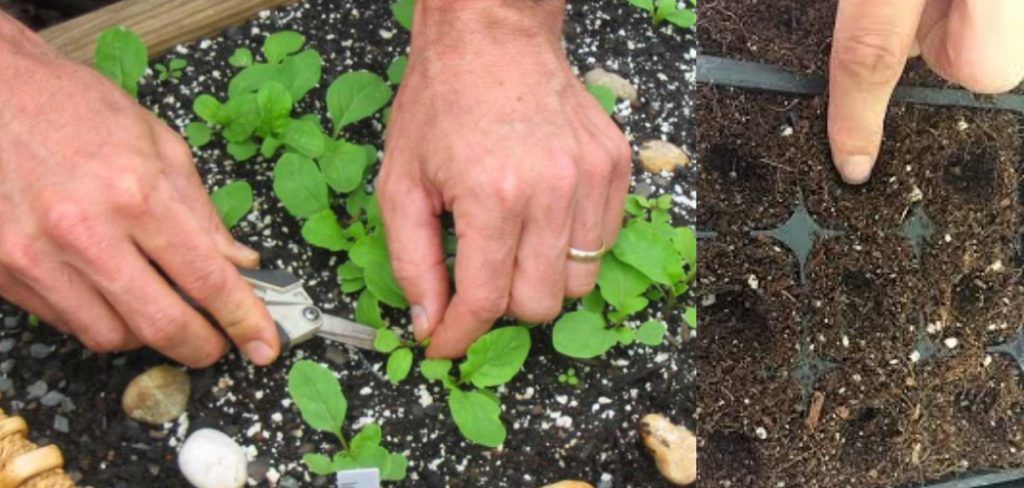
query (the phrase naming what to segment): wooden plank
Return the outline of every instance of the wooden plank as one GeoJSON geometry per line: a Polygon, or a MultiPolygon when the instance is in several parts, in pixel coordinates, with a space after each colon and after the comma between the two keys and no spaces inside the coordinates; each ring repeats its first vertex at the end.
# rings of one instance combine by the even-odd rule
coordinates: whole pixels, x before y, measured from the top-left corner
{"type": "Polygon", "coordinates": [[[42,37],[69,57],[88,64],[92,64],[95,42],[101,32],[110,27],[120,25],[130,28],[137,32],[149,48],[150,57],[162,54],[177,44],[191,41],[216,34],[231,26],[240,24],[256,15],[259,11],[292,3],[297,0],[124,0],[104,8],[44,30],[40,33],[42,37]]]}

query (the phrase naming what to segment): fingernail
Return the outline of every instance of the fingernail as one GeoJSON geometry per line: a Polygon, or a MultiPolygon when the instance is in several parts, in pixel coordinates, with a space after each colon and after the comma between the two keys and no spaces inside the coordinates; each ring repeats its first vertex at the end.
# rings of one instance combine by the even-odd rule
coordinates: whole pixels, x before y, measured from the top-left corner
{"type": "Polygon", "coordinates": [[[260,254],[255,250],[241,243],[236,241],[235,244],[235,248],[239,255],[239,257],[246,261],[254,264],[258,264],[260,260],[260,254]]]}
{"type": "Polygon", "coordinates": [[[422,339],[429,335],[430,332],[429,327],[429,318],[424,307],[417,305],[413,305],[410,309],[410,313],[413,326],[414,335],[418,338],[422,339]]]}
{"type": "Polygon", "coordinates": [[[271,347],[265,343],[260,341],[252,341],[243,346],[243,351],[250,361],[259,365],[265,365],[271,363],[274,359],[274,354],[271,347]]]}
{"type": "Polygon", "coordinates": [[[870,177],[875,161],[874,157],[865,155],[853,155],[843,157],[835,158],[835,163],[843,180],[848,184],[857,185],[865,183],[870,177]]]}

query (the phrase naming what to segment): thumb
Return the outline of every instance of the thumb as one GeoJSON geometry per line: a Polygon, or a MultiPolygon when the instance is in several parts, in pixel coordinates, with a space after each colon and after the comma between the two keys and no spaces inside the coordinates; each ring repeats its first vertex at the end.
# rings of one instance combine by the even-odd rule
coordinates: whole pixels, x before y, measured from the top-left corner
{"type": "Polygon", "coordinates": [[[401,183],[404,188],[397,189],[383,181],[378,188],[379,203],[385,227],[393,272],[410,305],[410,313],[415,337],[419,340],[429,337],[446,312],[449,297],[449,278],[443,248],[439,206],[432,200],[425,189],[401,183]]]}

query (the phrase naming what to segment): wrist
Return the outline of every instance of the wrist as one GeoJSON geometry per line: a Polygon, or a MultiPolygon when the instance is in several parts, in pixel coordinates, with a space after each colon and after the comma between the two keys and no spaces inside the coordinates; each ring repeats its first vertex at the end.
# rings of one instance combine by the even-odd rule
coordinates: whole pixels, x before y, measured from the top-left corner
{"type": "Polygon", "coordinates": [[[471,40],[486,40],[499,42],[503,39],[515,39],[519,40],[540,38],[546,40],[560,42],[565,13],[566,0],[419,0],[417,4],[412,34],[414,51],[416,44],[431,44],[439,42],[444,38],[467,37],[471,40]]]}

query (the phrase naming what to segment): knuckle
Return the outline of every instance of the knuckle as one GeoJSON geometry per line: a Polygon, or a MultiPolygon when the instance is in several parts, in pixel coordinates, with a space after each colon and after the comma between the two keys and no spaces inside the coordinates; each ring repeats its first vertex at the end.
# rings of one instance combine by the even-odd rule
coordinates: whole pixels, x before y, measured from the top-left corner
{"type": "Polygon", "coordinates": [[[85,206],[70,201],[56,203],[47,209],[44,219],[44,231],[48,237],[61,244],[74,249],[88,249],[93,231],[85,206]]]}
{"type": "Polygon", "coordinates": [[[101,331],[92,331],[78,335],[78,338],[88,349],[98,353],[105,353],[114,352],[122,349],[126,341],[126,332],[118,328],[111,327],[101,331]]]}
{"type": "Polygon", "coordinates": [[[831,56],[831,64],[837,75],[849,77],[858,82],[876,85],[883,85],[892,83],[898,80],[906,61],[906,56],[897,49],[899,42],[893,42],[892,34],[870,33],[859,33],[835,38],[831,56]]]}
{"type": "Polygon", "coordinates": [[[153,348],[159,350],[165,349],[175,345],[178,338],[178,331],[183,329],[185,319],[183,313],[172,311],[153,311],[146,324],[141,324],[137,329],[137,333],[143,342],[153,348]]]}
{"type": "Polygon", "coordinates": [[[123,216],[131,218],[139,217],[145,214],[148,209],[148,196],[149,192],[146,185],[141,178],[131,175],[124,175],[112,181],[112,203],[116,211],[123,216]]]}
{"type": "Polygon", "coordinates": [[[473,316],[491,319],[495,319],[503,316],[508,308],[509,297],[504,297],[491,296],[489,297],[479,297],[469,300],[467,304],[467,308],[473,316]]]}
{"type": "Polygon", "coordinates": [[[228,280],[228,276],[221,266],[201,266],[190,272],[187,281],[181,284],[191,293],[201,296],[220,296],[227,290],[228,280]]]}
{"type": "Polygon", "coordinates": [[[499,172],[499,174],[491,177],[489,182],[486,186],[492,193],[494,200],[499,207],[506,210],[518,208],[522,205],[527,196],[526,186],[520,176],[506,172],[499,172]]]}
{"type": "Polygon", "coordinates": [[[537,302],[533,302],[529,305],[514,305],[513,312],[516,318],[531,323],[544,323],[554,320],[560,313],[562,308],[560,301],[552,301],[545,303],[537,302]]]}

